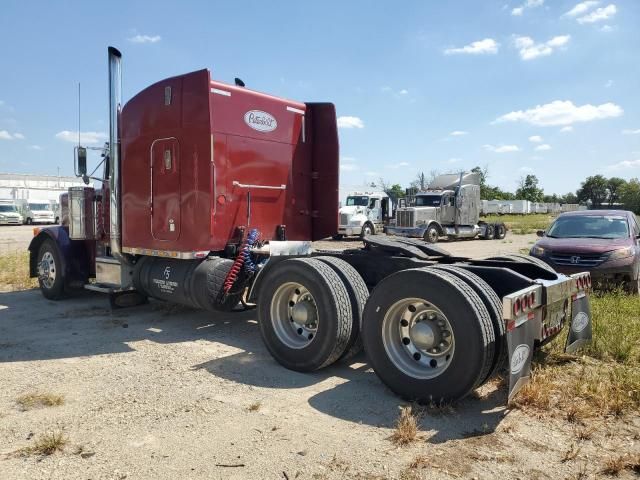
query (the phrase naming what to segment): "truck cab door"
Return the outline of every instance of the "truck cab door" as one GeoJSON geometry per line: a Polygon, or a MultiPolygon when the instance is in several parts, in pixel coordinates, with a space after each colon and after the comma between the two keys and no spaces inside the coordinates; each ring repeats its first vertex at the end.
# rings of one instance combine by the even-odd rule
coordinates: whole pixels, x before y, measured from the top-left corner
{"type": "Polygon", "coordinates": [[[441,215],[440,220],[442,224],[447,225],[454,224],[455,222],[456,215],[455,196],[451,194],[447,194],[442,196],[441,211],[441,215]]]}
{"type": "Polygon", "coordinates": [[[371,198],[368,206],[369,210],[368,215],[368,219],[373,223],[381,223],[381,215],[382,211],[381,210],[380,199],[371,198]]]}

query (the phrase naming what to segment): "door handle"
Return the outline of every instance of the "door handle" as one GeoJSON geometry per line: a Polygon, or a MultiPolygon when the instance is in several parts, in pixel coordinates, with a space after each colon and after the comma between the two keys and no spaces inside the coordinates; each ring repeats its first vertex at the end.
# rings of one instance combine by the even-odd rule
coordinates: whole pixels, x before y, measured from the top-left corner
{"type": "Polygon", "coordinates": [[[260,189],[281,190],[285,190],[287,185],[283,184],[282,184],[278,186],[258,185],[250,184],[243,184],[235,180],[232,183],[233,186],[236,186],[241,188],[256,189],[260,189]]]}

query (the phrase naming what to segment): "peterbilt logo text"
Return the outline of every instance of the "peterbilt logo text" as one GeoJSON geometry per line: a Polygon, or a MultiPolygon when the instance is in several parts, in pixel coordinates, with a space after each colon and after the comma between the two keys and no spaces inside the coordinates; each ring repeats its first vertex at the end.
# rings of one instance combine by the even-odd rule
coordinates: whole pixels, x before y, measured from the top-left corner
{"type": "Polygon", "coordinates": [[[266,112],[258,110],[252,110],[245,113],[244,118],[245,123],[251,128],[258,131],[263,132],[269,132],[274,131],[277,127],[277,122],[275,118],[270,114],[266,112]]]}
{"type": "Polygon", "coordinates": [[[525,344],[521,344],[515,348],[511,360],[510,370],[512,375],[516,375],[520,373],[524,367],[529,357],[530,350],[529,346],[525,344]]]}

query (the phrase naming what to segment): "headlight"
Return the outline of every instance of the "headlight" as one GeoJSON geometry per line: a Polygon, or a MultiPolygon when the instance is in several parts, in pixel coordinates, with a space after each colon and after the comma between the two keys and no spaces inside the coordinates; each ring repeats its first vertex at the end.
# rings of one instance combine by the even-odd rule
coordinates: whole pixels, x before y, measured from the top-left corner
{"type": "Polygon", "coordinates": [[[6,218],[6,216],[1,214],[0,215],[0,219],[5,220],[6,218]]]}
{"type": "Polygon", "coordinates": [[[625,258],[629,257],[633,255],[634,255],[634,247],[626,247],[624,248],[612,251],[609,255],[608,260],[613,260],[625,258]]]}
{"type": "Polygon", "coordinates": [[[538,256],[543,256],[545,253],[545,249],[541,247],[537,246],[533,246],[531,249],[531,255],[538,256]]]}

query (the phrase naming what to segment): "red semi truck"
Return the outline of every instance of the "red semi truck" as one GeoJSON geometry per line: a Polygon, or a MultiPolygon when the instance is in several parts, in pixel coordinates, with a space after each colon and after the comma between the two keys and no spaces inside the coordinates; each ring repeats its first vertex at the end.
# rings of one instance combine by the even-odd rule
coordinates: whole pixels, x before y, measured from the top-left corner
{"type": "Polygon", "coordinates": [[[212,80],[208,69],[162,80],[141,91],[121,106],[121,52],[108,48],[110,139],[103,152],[103,174],[95,177],[88,173],[85,147],[76,147],[76,175],[100,182],[101,188],[72,187],[62,200],[62,225],[39,229],[30,244],[30,271],[47,299],[60,299],[76,287],[106,292],[115,306],[131,306],[150,297],[213,311],[226,311],[256,303],[260,333],[269,352],[286,368],[309,373],[354,355],[364,346],[370,364],[384,383],[404,398],[424,402],[460,399],[500,371],[508,372],[511,397],[528,377],[533,350],[556,336],[568,324],[567,349],[572,350],[590,340],[592,330],[587,293],[591,283],[588,273],[563,276],[535,258],[513,255],[480,260],[452,256],[440,248],[410,239],[391,240],[382,235],[367,236],[363,248],[334,252],[313,251],[309,242],[331,236],[337,231],[339,153],[335,108],[331,103],[299,103],[249,90],[240,82],[229,85],[212,80]]]}

